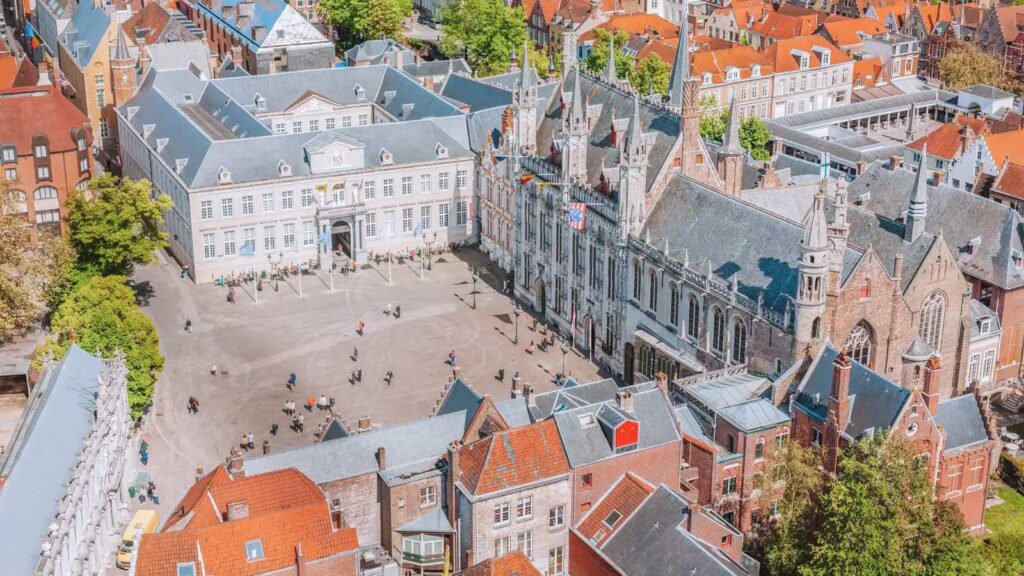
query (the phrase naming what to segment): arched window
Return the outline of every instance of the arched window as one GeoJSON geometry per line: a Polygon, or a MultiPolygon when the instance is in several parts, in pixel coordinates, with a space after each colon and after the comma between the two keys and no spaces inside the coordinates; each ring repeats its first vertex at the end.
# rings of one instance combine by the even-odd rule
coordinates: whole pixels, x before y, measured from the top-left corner
{"type": "Polygon", "coordinates": [[[712,349],[718,352],[724,351],[725,337],[725,317],[721,309],[714,307],[712,313],[711,342],[712,349]]]}
{"type": "Polygon", "coordinates": [[[26,201],[26,195],[24,191],[18,190],[10,190],[9,195],[10,201],[15,204],[25,205],[26,201]]]}
{"type": "Polygon", "coordinates": [[[57,189],[51,186],[43,186],[36,189],[33,194],[35,200],[54,199],[58,198],[58,193],[57,189]]]}
{"type": "Polygon", "coordinates": [[[658,286],[656,270],[652,269],[649,272],[649,309],[656,312],[657,311],[658,295],[658,286]]]}
{"type": "Polygon", "coordinates": [[[699,333],[700,311],[700,304],[698,299],[695,295],[691,294],[688,300],[688,311],[687,334],[692,338],[697,338],[699,333]]]}
{"type": "Polygon", "coordinates": [[[642,284],[641,265],[639,260],[634,260],[633,265],[633,298],[638,301],[640,300],[642,289],[642,284]]]}
{"type": "Polygon", "coordinates": [[[677,284],[673,283],[670,283],[670,323],[674,326],[679,326],[679,293],[677,284]]]}
{"type": "Polygon", "coordinates": [[[811,334],[811,338],[820,338],[820,328],[821,320],[819,316],[812,321],[811,334]]]}
{"type": "Polygon", "coordinates": [[[919,327],[919,335],[936,351],[940,349],[945,303],[945,299],[941,292],[936,291],[929,295],[923,305],[921,313],[921,321],[919,327]]]}
{"type": "Polygon", "coordinates": [[[747,333],[745,323],[737,317],[734,321],[732,340],[732,358],[735,363],[741,364],[746,362],[746,345],[747,333]]]}
{"type": "Polygon", "coordinates": [[[759,460],[764,458],[764,452],[765,442],[764,438],[759,438],[756,443],[755,448],[755,459],[759,460]]]}
{"type": "Polygon", "coordinates": [[[869,325],[865,322],[861,320],[853,329],[850,333],[843,348],[849,358],[866,366],[871,366],[873,333],[869,325]]]}

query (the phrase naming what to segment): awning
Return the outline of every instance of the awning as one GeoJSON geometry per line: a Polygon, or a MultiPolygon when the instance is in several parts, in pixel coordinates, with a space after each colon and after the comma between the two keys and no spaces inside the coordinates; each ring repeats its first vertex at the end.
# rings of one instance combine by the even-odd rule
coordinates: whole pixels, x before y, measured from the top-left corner
{"type": "Polygon", "coordinates": [[[679,363],[696,372],[701,373],[706,372],[706,367],[689,351],[690,346],[687,344],[687,350],[683,351],[678,351],[668,344],[641,326],[638,326],[634,332],[634,336],[645,342],[666,356],[679,363]]]}

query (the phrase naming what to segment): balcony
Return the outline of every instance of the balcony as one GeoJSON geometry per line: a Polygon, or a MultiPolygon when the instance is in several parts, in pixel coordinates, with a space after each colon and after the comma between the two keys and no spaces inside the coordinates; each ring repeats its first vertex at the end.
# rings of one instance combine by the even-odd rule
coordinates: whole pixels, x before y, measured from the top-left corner
{"type": "Polygon", "coordinates": [[[444,554],[416,554],[408,552],[403,552],[403,562],[409,564],[420,566],[430,566],[441,565],[444,560],[444,554]]]}
{"type": "Polygon", "coordinates": [[[363,202],[338,206],[322,206],[318,208],[317,212],[318,218],[339,218],[354,215],[363,212],[365,208],[365,204],[363,202]]]}

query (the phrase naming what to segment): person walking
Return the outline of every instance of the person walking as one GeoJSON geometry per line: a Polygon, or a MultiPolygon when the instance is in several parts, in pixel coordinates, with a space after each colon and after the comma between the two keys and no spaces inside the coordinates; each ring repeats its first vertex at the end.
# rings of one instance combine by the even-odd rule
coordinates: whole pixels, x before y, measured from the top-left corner
{"type": "Polygon", "coordinates": [[[248,438],[247,434],[241,434],[240,447],[244,450],[248,451],[248,438]]]}
{"type": "Polygon", "coordinates": [[[401,315],[401,307],[400,305],[396,305],[394,315],[395,319],[399,319],[401,315]]]}
{"type": "Polygon", "coordinates": [[[358,361],[358,348],[356,347],[353,348],[352,359],[354,361],[358,361]]]}
{"type": "Polygon", "coordinates": [[[449,355],[449,361],[450,364],[453,369],[456,365],[457,360],[455,351],[453,350],[452,350],[449,355]]]}
{"type": "Polygon", "coordinates": [[[390,386],[392,382],[393,376],[393,372],[390,370],[386,373],[385,377],[385,381],[386,385],[390,386]]]}
{"type": "Polygon", "coordinates": [[[192,331],[192,323],[190,319],[187,319],[184,326],[184,329],[186,333],[191,333],[192,331]]]}
{"type": "Polygon", "coordinates": [[[249,450],[254,450],[255,448],[254,438],[254,434],[250,431],[247,435],[247,445],[249,450]]]}
{"type": "Polygon", "coordinates": [[[365,331],[365,323],[362,321],[360,321],[357,326],[357,333],[361,336],[363,336],[365,331]]]}
{"type": "Polygon", "coordinates": [[[270,430],[271,435],[276,437],[279,428],[277,423],[273,423],[270,430]]]}
{"type": "Polygon", "coordinates": [[[297,415],[293,415],[292,418],[292,424],[291,429],[292,427],[293,431],[298,432],[299,428],[299,420],[297,415]]]}
{"type": "Polygon", "coordinates": [[[327,398],[325,395],[321,395],[319,399],[318,400],[318,407],[322,410],[326,409],[328,406],[327,401],[328,403],[327,398]]]}
{"type": "Polygon", "coordinates": [[[283,405],[283,409],[282,410],[286,415],[289,414],[289,402],[286,400],[283,405]]]}
{"type": "Polygon", "coordinates": [[[298,426],[299,432],[303,432],[304,430],[304,415],[300,414],[298,416],[298,426]]]}
{"type": "Polygon", "coordinates": [[[290,374],[288,381],[287,387],[291,390],[293,389],[297,382],[297,376],[294,372],[290,374]]]}
{"type": "Polygon", "coordinates": [[[393,304],[389,303],[386,305],[385,312],[386,316],[391,316],[392,314],[392,305],[393,304]]]}
{"type": "Polygon", "coordinates": [[[212,376],[216,376],[217,375],[218,369],[216,364],[213,364],[210,369],[210,372],[212,376]]]}

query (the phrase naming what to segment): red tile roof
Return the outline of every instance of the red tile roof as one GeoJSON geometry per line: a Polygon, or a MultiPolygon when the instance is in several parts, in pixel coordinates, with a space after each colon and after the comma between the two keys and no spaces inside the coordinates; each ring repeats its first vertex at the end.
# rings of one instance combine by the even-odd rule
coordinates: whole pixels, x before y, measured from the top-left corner
{"type": "Polygon", "coordinates": [[[518,550],[510,554],[497,558],[488,559],[458,573],[458,576],[541,576],[541,574],[533,565],[522,551],[518,550]]]}
{"type": "Polygon", "coordinates": [[[323,492],[295,468],[247,477],[232,478],[221,466],[197,482],[188,492],[161,532],[145,535],[141,541],[136,568],[136,576],[174,576],[176,564],[184,562],[196,562],[196,572],[226,576],[249,576],[293,567],[296,563],[297,548],[300,544],[304,560],[309,562],[351,552],[353,569],[355,564],[354,552],[358,550],[358,539],[354,528],[334,529],[323,492]],[[245,543],[260,539],[264,557],[258,561],[247,558],[245,543]],[[248,506],[248,514],[238,519],[228,519],[229,504],[243,503],[248,506]]]}
{"type": "Polygon", "coordinates": [[[919,2],[916,6],[920,13],[924,22],[927,31],[930,33],[939,22],[951,22],[953,18],[953,14],[949,4],[945,3],[933,4],[929,2],[919,2]]]}
{"type": "Polygon", "coordinates": [[[1000,175],[993,187],[994,191],[1019,198],[1024,199],[1024,165],[1013,163],[1008,164],[1000,175]]]}
{"type": "Polygon", "coordinates": [[[1001,169],[1008,157],[1011,162],[1024,164],[1024,130],[1015,130],[995,134],[991,134],[984,136],[985,142],[994,161],[997,167],[1001,169]]]}
{"type": "Polygon", "coordinates": [[[89,130],[88,118],[57,90],[51,86],[45,87],[15,88],[4,91],[4,97],[0,99],[0,144],[16,144],[19,154],[31,153],[33,136],[41,133],[47,135],[51,152],[61,152],[75,149],[77,144],[70,134],[75,128],[89,130]],[[32,121],[26,122],[29,117],[32,121]]]}
{"type": "Polygon", "coordinates": [[[769,56],[769,61],[773,63],[773,68],[776,73],[783,73],[799,70],[799,60],[792,54],[792,50],[800,50],[808,54],[810,69],[821,68],[820,56],[813,48],[818,47],[827,49],[831,53],[830,60],[832,66],[852,61],[850,56],[822,37],[814,35],[790,39],[779,40],[770,46],[766,51],[769,56]]]}
{"type": "Polygon", "coordinates": [[[151,44],[155,43],[170,19],[170,13],[157,2],[150,2],[123,23],[122,28],[129,40],[135,43],[151,44]],[[137,32],[147,31],[144,36],[138,36],[137,32]]]}
{"type": "Polygon", "coordinates": [[[768,38],[781,39],[793,38],[813,34],[816,27],[817,18],[813,15],[795,16],[790,16],[773,13],[769,13],[763,20],[755,23],[748,29],[752,32],[768,38]]]}
{"type": "Polygon", "coordinates": [[[888,31],[882,24],[870,18],[856,18],[827,22],[823,25],[823,29],[836,45],[842,48],[861,45],[863,41],[861,34],[870,35],[884,33],[888,31]]]}
{"type": "MultiPolygon", "coordinates": [[[[653,14],[629,14],[627,15],[614,15],[607,21],[596,27],[611,31],[616,30],[626,31],[632,35],[647,35],[666,39],[671,38],[678,38],[678,26],[670,21],[653,14]]],[[[587,41],[594,37],[593,29],[580,36],[579,41],[587,41]]]]}
{"type": "Polygon", "coordinates": [[[888,83],[890,79],[890,75],[879,57],[869,59],[856,61],[854,62],[853,85],[854,89],[869,88],[888,83]]]}
{"type": "Polygon", "coordinates": [[[764,53],[760,52],[749,46],[735,46],[735,47],[719,50],[701,51],[694,54],[692,58],[691,69],[693,76],[702,77],[706,72],[711,74],[712,83],[720,83],[725,80],[727,69],[733,67],[738,69],[741,78],[746,79],[751,77],[752,71],[751,65],[756,64],[761,66],[760,75],[766,77],[772,73],[771,64],[764,53]]]}
{"type": "Polygon", "coordinates": [[[963,151],[962,147],[963,129],[969,129],[973,134],[970,138],[986,135],[989,131],[987,123],[982,120],[960,115],[954,122],[945,124],[928,134],[907,145],[910,149],[921,151],[927,142],[927,154],[947,160],[953,160],[959,157],[963,151]]]}
{"type": "Polygon", "coordinates": [[[546,420],[538,423],[498,432],[488,437],[464,446],[459,453],[459,479],[471,493],[481,495],[569,473],[569,464],[553,420],[546,420]]]}
{"type": "Polygon", "coordinates": [[[578,524],[577,531],[586,539],[591,541],[596,548],[600,549],[609,538],[640,505],[655,491],[655,487],[632,473],[628,473],[620,479],[578,524]],[[619,514],[618,520],[610,527],[606,522],[613,511],[619,514]]]}

